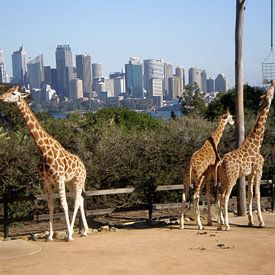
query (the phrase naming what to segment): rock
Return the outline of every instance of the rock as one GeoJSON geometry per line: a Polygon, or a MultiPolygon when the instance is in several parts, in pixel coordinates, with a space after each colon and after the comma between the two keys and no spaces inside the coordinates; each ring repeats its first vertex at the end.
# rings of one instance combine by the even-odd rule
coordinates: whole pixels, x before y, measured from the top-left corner
{"type": "Polygon", "coordinates": [[[113,226],[109,228],[111,229],[110,230],[111,232],[115,232],[119,231],[119,229],[113,226]]]}
{"type": "Polygon", "coordinates": [[[106,226],[101,226],[100,230],[101,232],[105,232],[110,231],[110,229],[108,225],[104,225],[106,226]]]}
{"type": "Polygon", "coordinates": [[[31,234],[29,238],[29,240],[37,241],[39,239],[45,239],[46,238],[46,234],[44,233],[33,233],[35,234],[31,234]]]}
{"type": "Polygon", "coordinates": [[[53,238],[56,239],[65,240],[67,237],[67,232],[65,231],[54,231],[54,233],[53,238]]]}

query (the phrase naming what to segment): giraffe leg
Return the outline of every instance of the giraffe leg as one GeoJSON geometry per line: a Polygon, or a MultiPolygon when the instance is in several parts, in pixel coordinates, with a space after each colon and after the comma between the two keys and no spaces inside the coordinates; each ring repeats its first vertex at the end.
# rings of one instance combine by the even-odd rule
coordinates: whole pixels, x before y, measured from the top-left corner
{"type": "Polygon", "coordinates": [[[89,229],[85,215],[84,206],[84,198],[81,196],[80,210],[82,222],[83,222],[84,230],[81,234],[83,236],[87,236],[88,234],[89,229]]]}
{"type": "Polygon", "coordinates": [[[182,187],[184,188],[182,195],[182,207],[181,216],[180,225],[180,229],[184,229],[184,217],[186,206],[186,195],[188,194],[189,190],[189,184],[188,187],[184,187],[186,186],[182,187]]]}
{"type": "Polygon", "coordinates": [[[254,223],[253,222],[252,200],[253,198],[253,184],[254,178],[253,171],[252,173],[248,178],[248,200],[249,210],[248,217],[249,223],[248,221],[248,226],[252,227],[254,223]]]}
{"type": "Polygon", "coordinates": [[[233,185],[231,185],[228,189],[225,194],[224,201],[224,223],[227,231],[230,230],[229,222],[228,217],[228,205],[229,199],[233,185]]]}
{"type": "Polygon", "coordinates": [[[206,193],[208,208],[208,214],[207,216],[208,220],[207,224],[208,226],[212,226],[212,222],[211,207],[212,196],[211,193],[211,185],[210,180],[211,180],[210,176],[208,176],[205,185],[206,183],[206,193]]]}
{"type": "Polygon", "coordinates": [[[73,240],[72,233],[73,233],[71,229],[69,217],[68,206],[66,196],[65,183],[63,178],[58,184],[58,190],[61,202],[64,212],[67,229],[67,235],[68,233],[67,240],[69,241],[73,240]]]}
{"type": "Polygon", "coordinates": [[[47,201],[49,212],[49,234],[47,238],[48,241],[52,241],[53,239],[53,212],[54,208],[53,199],[53,194],[51,186],[47,183],[45,181],[45,192],[47,197],[47,201]]]}
{"type": "Polygon", "coordinates": [[[224,196],[223,195],[219,193],[217,196],[217,202],[218,218],[217,216],[218,220],[217,221],[218,225],[217,230],[222,230],[222,224],[224,224],[224,221],[222,213],[222,205],[224,198],[224,196]]]}
{"type": "Polygon", "coordinates": [[[260,185],[261,175],[261,171],[260,173],[256,175],[256,180],[255,191],[255,195],[257,207],[257,211],[259,223],[259,227],[265,227],[265,223],[264,223],[261,210],[260,195],[260,185]]]}
{"type": "MultiPolygon", "coordinates": [[[[83,218],[82,210],[81,210],[82,208],[84,213],[84,202],[83,198],[81,194],[82,192],[82,188],[79,187],[76,191],[75,193],[75,197],[74,210],[71,222],[71,231],[73,232],[74,225],[77,213],[79,208],[80,208],[81,216],[85,230],[86,231],[88,226],[87,225],[86,219],[85,218],[85,214],[84,217],[85,220],[83,220],[83,218]]],[[[82,186],[81,184],[80,186],[82,186]]]]}
{"type": "Polygon", "coordinates": [[[205,228],[202,225],[200,217],[199,201],[200,189],[201,187],[204,179],[204,175],[200,180],[198,185],[195,190],[194,197],[194,203],[196,218],[197,223],[198,227],[198,230],[202,230],[205,228]]]}

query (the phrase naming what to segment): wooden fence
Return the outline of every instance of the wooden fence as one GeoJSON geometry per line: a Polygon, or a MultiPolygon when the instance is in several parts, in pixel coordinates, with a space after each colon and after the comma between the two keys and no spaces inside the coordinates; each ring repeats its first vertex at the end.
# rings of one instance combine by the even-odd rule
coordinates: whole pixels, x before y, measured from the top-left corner
{"type": "MultiPolygon", "coordinates": [[[[120,212],[132,210],[148,210],[149,220],[152,220],[153,211],[159,210],[179,208],[181,207],[181,203],[155,203],[153,199],[155,194],[158,192],[171,191],[181,191],[183,187],[181,183],[180,185],[159,185],[156,189],[149,191],[148,201],[147,203],[141,204],[135,207],[118,208],[116,207],[103,209],[89,210],[85,210],[87,217],[92,216],[109,215],[115,212],[120,212]]],[[[32,196],[17,198],[16,197],[10,198],[5,197],[0,198],[0,202],[3,206],[3,217],[0,216],[0,224],[2,223],[4,226],[4,239],[8,238],[9,232],[9,226],[11,223],[18,222],[34,220],[39,221],[44,220],[49,218],[49,214],[39,214],[25,217],[15,218],[9,218],[8,213],[8,204],[20,201],[32,201],[35,203],[41,201],[46,201],[46,195],[35,195],[37,196],[32,196]]],[[[144,192],[144,189],[139,189],[132,187],[122,188],[99,190],[94,190],[86,191],[84,198],[85,202],[89,199],[96,196],[103,196],[125,194],[131,194],[135,192],[144,192]]],[[[275,212],[275,182],[270,180],[261,180],[261,186],[264,186],[269,189],[269,195],[270,206],[273,212],[275,212]]],[[[55,213],[54,218],[63,217],[63,213],[55,213]]],[[[56,192],[53,197],[55,199],[59,199],[59,196],[56,192]]],[[[205,204],[205,197],[202,196],[201,201],[205,204]]],[[[67,197],[72,197],[72,193],[67,193],[67,197]]]]}

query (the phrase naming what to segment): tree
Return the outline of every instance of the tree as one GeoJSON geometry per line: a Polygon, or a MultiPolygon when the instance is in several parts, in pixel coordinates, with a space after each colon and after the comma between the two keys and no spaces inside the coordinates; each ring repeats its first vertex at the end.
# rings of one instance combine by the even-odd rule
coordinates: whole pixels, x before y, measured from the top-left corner
{"type": "MultiPolygon", "coordinates": [[[[235,36],[235,77],[236,99],[236,144],[238,148],[240,146],[244,138],[244,115],[243,92],[243,33],[243,24],[244,14],[245,6],[244,8],[245,0],[236,0],[236,13],[235,36]]],[[[245,181],[244,177],[239,179],[238,188],[239,189],[238,196],[238,202],[237,206],[238,210],[238,215],[242,216],[246,215],[246,200],[245,181]]]]}

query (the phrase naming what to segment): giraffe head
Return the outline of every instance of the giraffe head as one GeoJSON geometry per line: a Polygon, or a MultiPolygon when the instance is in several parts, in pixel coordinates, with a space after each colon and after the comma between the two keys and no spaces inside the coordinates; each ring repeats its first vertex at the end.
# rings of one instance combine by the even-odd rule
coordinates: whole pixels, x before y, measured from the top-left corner
{"type": "Polygon", "coordinates": [[[13,86],[7,91],[1,95],[0,96],[0,101],[11,103],[18,102],[23,98],[27,97],[29,94],[25,92],[20,91],[18,85],[14,85],[16,86],[13,86]]]}
{"type": "Polygon", "coordinates": [[[228,109],[224,115],[223,113],[222,119],[225,120],[225,124],[227,124],[227,123],[231,125],[234,125],[234,122],[233,117],[230,113],[228,109]]]}
{"type": "Polygon", "coordinates": [[[274,94],[274,89],[275,83],[274,80],[268,88],[266,92],[266,93],[261,96],[261,100],[260,107],[261,109],[266,107],[267,106],[269,107],[271,104],[274,94]]]}

